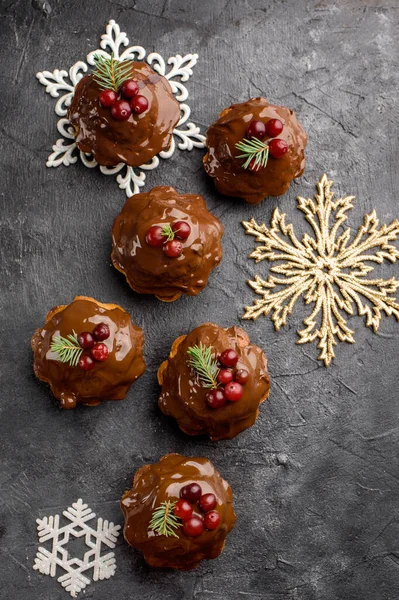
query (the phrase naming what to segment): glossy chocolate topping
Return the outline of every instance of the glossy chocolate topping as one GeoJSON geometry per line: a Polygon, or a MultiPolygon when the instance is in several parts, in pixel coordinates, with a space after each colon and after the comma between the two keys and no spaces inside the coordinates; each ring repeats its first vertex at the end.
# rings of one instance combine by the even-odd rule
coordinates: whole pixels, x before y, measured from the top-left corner
{"type": "Polygon", "coordinates": [[[267,368],[267,360],[261,348],[251,344],[248,336],[244,330],[238,327],[233,327],[224,329],[213,323],[207,323],[198,327],[186,336],[179,337],[173,344],[169,358],[159,367],[158,380],[162,388],[159,403],[160,408],[164,414],[174,417],[182,430],[189,435],[207,434],[212,440],[230,439],[253,424],[258,416],[258,405],[268,397],[270,386],[270,380],[267,368]],[[210,389],[202,386],[197,376],[188,364],[187,349],[200,343],[213,348],[217,357],[226,349],[234,349],[239,357],[236,369],[246,369],[249,373],[249,379],[243,387],[243,396],[238,402],[228,402],[225,406],[215,409],[209,407],[205,399],[210,389]]]}
{"type": "Polygon", "coordinates": [[[144,338],[143,331],[131,321],[130,315],[117,305],[102,304],[91,298],[79,296],[69,305],[55,307],[48,313],[45,325],[34,333],[31,343],[34,354],[34,372],[39,379],[50,384],[53,395],[59,400],[62,408],[74,408],[77,403],[95,405],[104,400],[119,400],[124,399],[131,385],[146,369],[142,353],[144,338]],[[106,323],[110,330],[110,337],[104,341],[110,351],[107,361],[97,363],[92,371],[84,371],[79,366],[73,367],[57,360],[57,356],[50,348],[53,336],[61,336],[66,337],[74,331],[78,334],[87,331],[92,332],[98,323],[106,323]]]}
{"type": "Polygon", "coordinates": [[[286,107],[272,105],[264,98],[255,98],[246,102],[233,105],[222,112],[218,120],[208,128],[206,144],[208,151],[204,158],[204,167],[206,171],[215,181],[215,185],[220,193],[230,196],[239,197],[252,204],[256,204],[262,201],[266,196],[279,196],[285,193],[288,189],[292,180],[302,175],[305,167],[305,158],[304,151],[307,141],[307,135],[297,120],[295,113],[286,107]],[[287,153],[281,158],[276,159],[270,156],[266,167],[257,171],[242,168],[245,159],[234,158],[242,153],[234,146],[245,137],[247,129],[251,121],[259,120],[265,123],[272,118],[280,119],[283,123],[284,129],[278,137],[286,141],[289,148],[287,153]]]}
{"type": "Polygon", "coordinates": [[[127,200],[122,211],[115,219],[112,232],[113,238],[112,260],[115,267],[124,274],[131,288],[139,293],[155,294],[158,299],[165,301],[173,301],[183,294],[196,295],[206,286],[210,272],[222,260],[222,250],[220,242],[223,232],[223,225],[207,210],[203,197],[196,195],[180,195],[171,187],[159,186],[146,193],[137,194],[127,200]],[[162,248],[149,246],[146,241],[146,234],[151,226],[158,225],[172,224],[177,221],[185,221],[191,226],[191,233],[187,240],[183,241],[183,251],[180,257],[174,258],[166,256],[162,248]]]}
{"type": "Polygon", "coordinates": [[[77,145],[81,151],[93,154],[96,161],[101,165],[114,166],[121,162],[134,166],[145,164],[161,151],[166,149],[170,146],[173,130],[180,118],[180,105],[173,96],[170,84],[165,78],[154,72],[145,62],[132,62],[131,76],[139,85],[139,93],[148,99],[149,109],[139,115],[133,113],[127,121],[118,121],[112,117],[111,109],[103,107],[99,101],[100,87],[92,75],[86,76],[77,84],[70,108],[68,112],[68,117],[74,128],[77,145]]]}
{"type": "MultiPolygon", "coordinates": [[[[207,458],[190,458],[175,454],[168,454],[154,464],[145,465],[136,472],[132,489],[124,494],[121,501],[121,507],[125,518],[124,537],[129,544],[143,552],[146,562],[152,567],[164,567],[185,570],[195,568],[201,560],[216,558],[223,549],[226,536],[234,526],[236,519],[232,504],[232,491],[227,482],[222,478],[207,458]],[[174,501],[179,499],[180,489],[185,485],[193,482],[198,483],[202,489],[202,493],[213,493],[217,500],[216,511],[220,513],[221,520],[217,529],[212,531],[206,530],[196,538],[186,536],[180,526],[176,531],[178,538],[162,535],[149,529],[153,511],[163,502],[169,500],[174,501]]],[[[192,504],[195,514],[204,516],[197,505],[192,504]]]]}

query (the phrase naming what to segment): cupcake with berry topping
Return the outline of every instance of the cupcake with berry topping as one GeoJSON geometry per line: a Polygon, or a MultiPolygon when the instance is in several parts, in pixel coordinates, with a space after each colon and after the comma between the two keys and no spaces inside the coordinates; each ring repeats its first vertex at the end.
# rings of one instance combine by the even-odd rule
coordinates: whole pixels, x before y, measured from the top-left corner
{"type": "Polygon", "coordinates": [[[196,328],[187,335],[177,338],[172,346],[169,358],[162,363],[158,371],[158,380],[162,388],[159,400],[159,407],[164,414],[175,418],[180,429],[190,435],[207,435],[214,441],[233,438],[242,431],[253,425],[258,415],[258,405],[268,397],[270,386],[270,380],[267,368],[267,359],[262,349],[250,343],[249,337],[244,330],[238,327],[222,328],[212,323],[206,323],[196,328]]]}
{"type": "Polygon", "coordinates": [[[121,212],[115,219],[112,232],[113,245],[111,258],[115,268],[124,274],[130,287],[138,293],[153,294],[159,299],[166,302],[174,301],[183,294],[195,296],[206,286],[211,271],[222,259],[221,238],[223,234],[223,227],[219,220],[207,210],[204,199],[200,195],[186,194],[179,194],[173,187],[159,186],[147,192],[135,195],[127,200],[121,212]]]}
{"type": "Polygon", "coordinates": [[[204,170],[212,177],[219,192],[226,195],[241,198],[251,204],[257,204],[268,196],[280,196],[287,191],[292,180],[301,176],[305,167],[305,156],[304,151],[307,141],[307,135],[297,120],[295,113],[286,107],[269,104],[266,98],[253,98],[246,102],[234,105],[222,111],[218,120],[208,128],[206,141],[207,153],[204,158],[204,170]]]}
{"type": "Polygon", "coordinates": [[[132,323],[130,316],[120,306],[113,304],[103,304],[89,297],[78,296],[68,305],[56,306],[47,314],[44,326],[36,330],[31,341],[34,357],[34,371],[37,378],[49,384],[53,395],[59,400],[61,408],[68,409],[75,408],[76,404],[96,405],[105,400],[121,400],[125,398],[132,383],[143,374],[145,367],[142,351],[144,340],[143,330],[132,323]]]}
{"type": "Polygon", "coordinates": [[[173,130],[180,118],[180,107],[173,95],[171,87],[167,79],[152,70],[146,62],[118,61],[112,57],[97,55],[93,73],[82,78],[77,85],[67,116],[72,124],[77,145],[82,152],[91,154],[100,165],[114,166],[122,162],[134,167],[147,163],[157,154],[170,146],[173,130]]]}
{"type": "Polygon", "coordinates": [[[233,529],[236,519],[232,504],[232,492],[230,486],[220,475],[209,460],[205,458],[190,458],[177,454],[168,454],[154,464],[148,464],[140,468],[135,475],[132,489],[126,492],[121,499],[121,508],[125,518],[124,537],[129,544],[143,552],[145,561],[151,566],[184,570],[194,569],[203,559],[214,559],[222,552],[227,534],[233,529]]]}

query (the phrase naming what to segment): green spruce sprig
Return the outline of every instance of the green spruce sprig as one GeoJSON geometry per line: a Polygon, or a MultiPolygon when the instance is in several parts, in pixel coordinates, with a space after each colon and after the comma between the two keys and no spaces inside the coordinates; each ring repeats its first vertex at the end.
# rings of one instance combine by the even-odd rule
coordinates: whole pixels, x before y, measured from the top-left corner
{"type": "Polygon", "coordinates": [[[217,378],[219,371],[216,360],[213,355],[213,348],[210,346],[203,345],[201,341],[200,344],[188,348],[187,353],[190,358],[188,362],[189,366],[195,370],[201,382],[204,387],[216,389],[218,387],[217,378]]]}
{"type": "Polygon", "coordinates": [[[150,529],[158,533],[167,537],[180,537],[176,534],[175,530],[179,528],[182,524],[181,520],[174,514],[173,509],[176,504],[176,501],[169,501],[162,502],[154,511],[149,526],[150,529]]]}
{"type": "Polygon", "coordinates": [[[52,352],[56,353],[58,356],[58,360],[63,363],[68,363],[69,365],[74,367],[78,365],[79,360],[83,352],[83,350],[78,341],[76,332],[73,329],[73,333],[68,335],[67,337],[57,336],[53,337],[50,347],[52,352]]]}
{"type": "Polygon", "coordinates": [[[168,241],[173,240],[175,237],[175,233],[172,228],[170,224],[164,224],[162,228],[162,233],[160,234],[166,238],[165,243],[168,241]]]}
{"type": "Polygon", "coordinates": [[[99,85],[101,89],[111,89],[118,92],[122,83],[131,78],[131,61],[119,61],[115,59],[112,52],[111,57],[96,54],[94,57],[95,65],[95,69],[93,72],[93,76],[99,85]]]}
{"type": "Polygon", "coordinates": [[[243,139],[234,146],[243,153],[239,155],[235,158],[245,158],[246,160],[242,166],[246,170],[249,166],[253,159],[254,163],[251,166],[251,170],[257,170],[260,168],[265,168],[268,162],[269,150],[269,146],[264,142],[256,138],[250,139],[243,139]]]}

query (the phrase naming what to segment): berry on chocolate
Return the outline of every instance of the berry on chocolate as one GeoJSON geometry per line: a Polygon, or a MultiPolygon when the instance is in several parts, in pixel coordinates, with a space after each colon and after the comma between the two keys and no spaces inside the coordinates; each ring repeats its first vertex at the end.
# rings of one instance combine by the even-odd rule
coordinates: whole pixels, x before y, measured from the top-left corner
{"type": "Polygon", "coordinates": [[[280,158],[286,154],[288,150],[288,144],[283,140],[279,138],[275,139],[272,139],[269,143],[269,150],[270,156],[277,159],[280,158]]]}
{"type": "Polygon", "coordinates": [[[244,369],[239,369],[241,370],[237,370],[234,377],[235,381],[242,385],[245,385],[247,382],[249,378],[249,373],[248,371],[244,369]]]}
{"type": "Polygon", "coordinates": [[[193,512],[193,508],[191,506],[189,502],[183,499],[179,499],[176,503],[173,510],[174,510],[174,514],[179,518],[184,521],[190,518],[193,512]]]}
{"type": "Polygon", "coordinates": [[[199,505],[203,512],[208,512],[212,510],[216,507],[217,502],[216,500],[216,496],[212,493],[209,493],[202,495],[199,501],[199,505]]]}
{"type": "Polygon", "coordinates": [[[210,530],[214,530],[219,526],[221,518],[220,519],[220,514],[216,511],[212,510],[212,511],[206,513],[204,517],[204,524],[206,529],[210,530]]]}
{"type": "Polygon", "coordinates": [[[265,124],[261,121],[257,120],[252,120],[247,130],[247,136],[249,139],[253,138],[262,139],[265,137],[267,128],[265,124]]]}
{"type": "Polygon", "coordinates": [[[165,238],[163,234],[163,228],[160,226],[154,225],[156,226],[151,226],[147,232],[146,236],[146,240],[147,244],[153,247],[162,247],[165,242],[165,238]]]}
{"type": "Polygon", "coordinates": [[[101,102],[102,106],[108,108],[112,106],[117,101],[118,97],[117,93],[114,90],[110,89],[106,89],[101,92],[99,96],[100,104],[101,102]]]}
{"type": "Polygon", "coordinates": [[[241,384],[237,382],[234,381],[229,383],[225,386],[224,392],[225,396],[229,401],[234,402],[239,401],[241,398],[243,394],[243,388],[241,384]]]}
{"type": "Polygon", "coordinates": [[[204,522],[200,517],[196,515],[192,515],[189,519],[183,522],[183,533],[190,537],[197,537],[203,533],[204,527],[204,522]]]}
{"type": "Polygon", "coordinates": [[[120,88],[120,91],[123,97],[129,99],[133,98],[139,91],[139,87],[136,81],[132,79],[123,82],[120,88]]]}
{"type": "Polygon", "coordinates": [[[183,221],[178,221],[172,225],[172,230],[177,238],[182,240],[186,240],[189,236],[191,232],[191,228],[190,226],[187,222],[183,221]]]}
{"type": "Polygon", "coordinates": [[[199,484],[195,483],[191,483],[186,485],[181,488],[180,493],[180,498],[181,498],[190,502],[197,502],[200,498],[202,494],[202,490],[199,484]]]}
{"type": "Polygon", "coordinates": [[[93,332],[93,337],[94,337],[96,341],[103,341],[109,338],[110,334],[110,330],[108,325],[105,323],[99,323],[95,328],[93,332]]]}
{"type": "Polygon", "coordinates": [[[281,134],[283,130],[283,124],[281,120],[279,119],[271,119],[267,122],[266,127],[266,132],[268,136],[274,138],[281,134]]]}
{"type": "Polygon", "coordinates": [[[226,367],[233,367],[237,364],[238,360],[238,355],[236,351],[232,349],[227,349],[220,354],[219,360],[222,365],[226,367]]]}
{"type": "Polygon", "coordinates": [[[173,239],[166,242],[163,246],[163,250],[165,254],[169,257],[175,258],[180,256],[182,253],[182,243],[178,240],[177,239],[173,239]]]}
{"type": "Polygon", "coordinates": [[[137,95],[132,98],[130,105],[131,110],[137,114],[140,114],[144,112],[148,109],[148,101],[146,97],[142,95],[137,95]]]}
{"type": "Polygon", "coordinates": [[[94,345],[95,342],[93,336],[90,332],[81,332],[77,337],[80,346],[84,349],[91,349],[94,345]]]}
{"type": "Polygon", "coordinates": [[[207,403],[211,408],[215,409],[220,408],[226,404],[226,398],[223,391],[220,389],[212,389],[207,395],[206,399],[207,403]]]}
{"type": "Polygon", "coordinates": [[[82,370],[88,371],[93,369],[95,365],[95,361],[94,360],[90,354],[83,354],[79,360],[78,365],[82,370]]]}
{"type": "Polygon", "coordinates": [[[131,108],[128,102],[124,100],[118,100],[113,104],[111,109],[111,113],[114,119],[122,121],[129,119],[131,115],[131,108]]]}
{"type": "Polygon", "coordinates": [[[106,360],[107,360],[109,353],[108,346],[107,348],[106,344],[99,342],[101,343],[96,343],[91,350],[91,354],[93,358],[97,361],[102,362],[106,360]]]}
{"type": "Polygon", "coordinates": [[[218,383],[225,385],[233,380],[233,374],[231,370],[229,369],[223,369],[219,371],[217,378],[218,383]]]}

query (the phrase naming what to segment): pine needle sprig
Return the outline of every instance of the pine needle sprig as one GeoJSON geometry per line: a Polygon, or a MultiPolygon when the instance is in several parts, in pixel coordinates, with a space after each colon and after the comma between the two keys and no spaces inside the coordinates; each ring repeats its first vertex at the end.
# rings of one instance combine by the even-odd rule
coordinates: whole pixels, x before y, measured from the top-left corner
{"type": "Polygon", "coordinates": [[[111,89],[117,92],[124,81],[130,79],[131,75],[131,61],[119,61],[115,59],[112,52],[111,57],[107,57],[103,55],[94,55],[95,69],[93,72],[93,76],[99,85],[101,89],[111,89]]]}
{"type": "Polygon", "coordinates": [[[57,336],[53,337],[50,348],[52,352],[56,353],[58,356],[58,360],[63,363],[67,363],[73,367],[77,366],[80,358],[83,352],[83,350],[78,341],[76,332],[73,329],[73,333],[68,335],[66,338],[62,336],[57,336]]]}
{"type": "Polygon", "coordinates": [[[160,234],[166,238],[165,242],[168,241],[173,240],[175,237],[175,233],[172,228],[170,224],[164,224],[162,228],[162,233],[160,234]]]}
{"type": "Polygon", "coordinates": [[[246,170],[250,164],[254,159],[254,162],[250,169],[255,171],[266,167],[268,161],[269,151],[269,145],[256,138],[250,139],[243,139],[234,146],[243,153],[239,155],[235,158],[245,158],[246,160],[242,166],[246,170]]]}
{"type": "Polygon", "coordinates": [[[158,533],[167,537],[180,537],[176,534],[175,530],[179,528],[182,524],[181,520],[173,513],[173,509],[176,504],[176,501],[169,501],[162,502],[154,511],[149,526],[150,529],[158,533]]]}
{"type": "Polygon", "coordinates": [[[187,353],[190,358],[188,362],[189,366],[195,370],[204,387],[216,389],[218,387],[217,378],[219,371],[217,364],[217,360],[213,357],[213,350],[211,346],[204,346],[201,341],[199,345],[196,345],[188,348],[187,353]]]}

